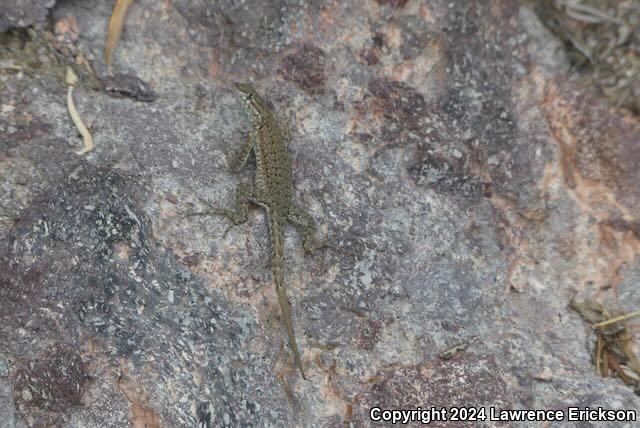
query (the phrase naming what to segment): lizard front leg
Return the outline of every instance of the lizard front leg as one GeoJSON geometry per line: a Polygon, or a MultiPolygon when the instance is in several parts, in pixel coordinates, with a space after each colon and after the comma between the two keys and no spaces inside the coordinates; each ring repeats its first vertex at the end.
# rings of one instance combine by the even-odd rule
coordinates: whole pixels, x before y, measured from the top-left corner
{"type": "Polygon", "coordinates": [[[247,141],[243,146],[239,152],[229,161],[227,167],[229,171],[233,172],[237,172],[244,168],[247,163],[252,150],[254,146],[255,137],[250,134],[247,141]]]}
{"type": "Polygon", "coordinates": [[[302,236],[303,242],[303,247],[305,251],[311,254],[322,248],[329,246],[326,240],[318,241],[314,237],[316,230],[315,220],[305,211],[295,206],[291,206],[288,215],[287,220],[292,223],[298,232],[302,236]]]}

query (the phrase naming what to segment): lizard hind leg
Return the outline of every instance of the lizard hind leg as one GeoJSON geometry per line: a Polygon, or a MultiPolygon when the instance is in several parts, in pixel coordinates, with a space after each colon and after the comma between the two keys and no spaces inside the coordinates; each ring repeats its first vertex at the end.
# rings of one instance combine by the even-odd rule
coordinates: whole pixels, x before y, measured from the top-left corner
{"type": "Polygon", "coordinates": [[[329,246],[325,240],[319,241],[314,238],[316,227],[315,222],[313,219],[307,212],[297,207],[292,206],[289,211],[287,218],[290,223],[292,223],[298,232],[302,236],[303,242],[303,247],[305,251],[311,254],[324,247],[329,246]]]}
{"type": "Polygon", "coordinates": [[[191,213],[188,215],[221,215],[227,217],[235,224],[240,224],[246,222],[250,202],[256,202],[254,187],[247,183],[240,183],[236,190],[236,196],[235,207],[232,209],[228,209],[215,207],[203,201],[202,202],[207,205],[207,209],[203,211],[195,213],[191,213]]]}
{"type": "Polygon", "coordinates": [[[236,204],[234,209],[217,209],[215,213],[223,215],[230,219],[235,224],[240,224],[246,222],[250,202],[256,202],[255,194],[255,190],[253,186],[247,183],[240,183],[236,190],[236,204]]]}

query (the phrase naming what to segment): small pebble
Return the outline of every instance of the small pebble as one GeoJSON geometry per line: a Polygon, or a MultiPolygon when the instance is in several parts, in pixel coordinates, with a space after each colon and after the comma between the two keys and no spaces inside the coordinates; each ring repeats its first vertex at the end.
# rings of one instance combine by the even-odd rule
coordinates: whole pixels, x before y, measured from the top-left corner
{"type": "Polygon", "coordinates": [[[0,377],[7,377],[9,374],[9,369],[7,364],[5,360],[0,359],[0,377]]]}
{"type": "Polygon", "coordinates": [[[31,401],[33,397],[31,391],[28,389],[26,388],[21,392],[21,396],[24,401],[31,401]]]}

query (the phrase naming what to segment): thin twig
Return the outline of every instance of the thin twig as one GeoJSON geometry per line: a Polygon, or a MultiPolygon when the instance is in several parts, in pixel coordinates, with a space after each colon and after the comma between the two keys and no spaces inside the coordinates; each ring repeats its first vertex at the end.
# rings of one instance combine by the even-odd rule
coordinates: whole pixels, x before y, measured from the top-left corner
{"type": "Polygon", "coordinates": [[[626,314],[613,318],[597,323],[592,326],[595,328],[602,328],[607,326],[613,324],[635,317],[640,316],[640,311],[630,313],[626,314]]]}
{"type": "Polygon", "coordinates": [[[83,148],[75,153],[79,155],[83,155],[94,149],[93,139],[89,131],[81,119],[73,101],[72,93],[74,86],[78,79],[71,67],[67,67],[66,83],[68,84],[67,101],[67,105],[70,117],[83,138],[83,148]]]}
{"type": "Polygon", "coordinates": [[[117,0],[114,7],[108,26],[107,37],[105,48],[104,57],[108,72],[111,73],[114,52],[121,35],[125,17],[128,9],[133,2],[133,0],[117,0]]]}

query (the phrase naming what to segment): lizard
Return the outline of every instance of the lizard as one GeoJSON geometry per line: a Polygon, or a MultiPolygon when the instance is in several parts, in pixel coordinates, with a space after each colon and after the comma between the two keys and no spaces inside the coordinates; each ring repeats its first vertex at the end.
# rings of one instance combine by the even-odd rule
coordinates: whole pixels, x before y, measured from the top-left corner
{"type": "Polygon", "coordinates": [[[317,242],[314,238],[315,224],[313,217],[293,203],[293,190],[292,161],[287,148],[288,132],[280,126],[274,113],[249,83],[233,83],[239,93],[252,122],[248,140],[244,145],[235,159],[230,162],[229,169],[233,172],[239,172],[246,164],[252,152],[255,156],[256,166],[254,184],[240,183],[236,190],[235,209],[211,208],[199,214],[213,214],[224,215],[237,225],[246,221],[250,202],[262,207],[266,210],[271,242],[271,266],[278,302],[295,363],[303,379],[306,378],[294,332],[290,302],[287,296],[284,279],[285,260],[284,255],[284,231],[287,224],[292,223],[302,237],[305,251],[312,253],[326,245],[326,241],[317,242]]]}

